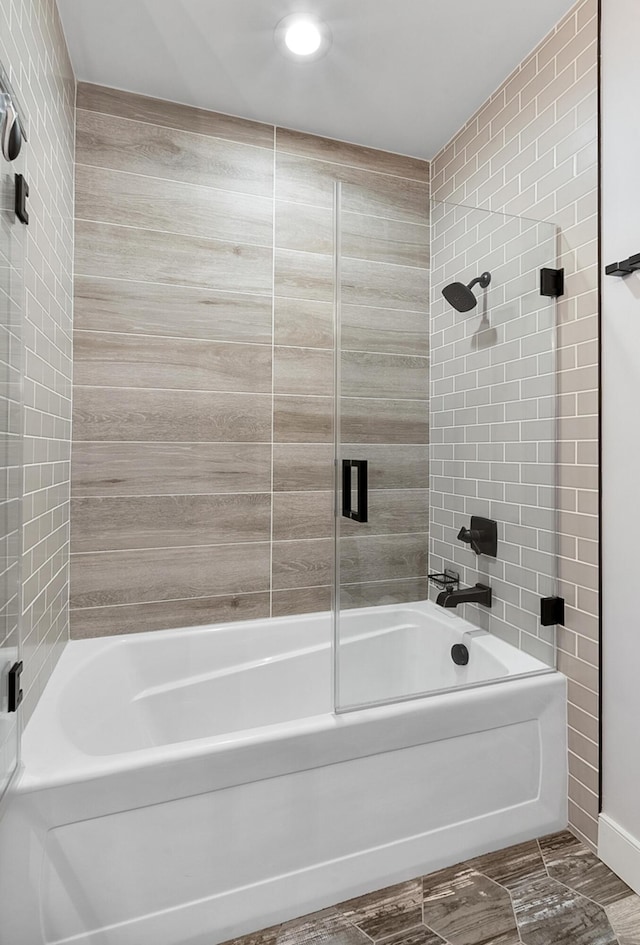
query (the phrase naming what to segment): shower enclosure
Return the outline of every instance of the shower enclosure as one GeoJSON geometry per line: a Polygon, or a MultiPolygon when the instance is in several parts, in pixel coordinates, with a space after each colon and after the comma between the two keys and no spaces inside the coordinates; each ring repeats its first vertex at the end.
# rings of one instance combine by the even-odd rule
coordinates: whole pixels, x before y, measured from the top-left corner
{"type": "MultiPolygon", "coordinates": [[[[16,709],[19,676],[16,672],[20,652],[19,623],[21,593],[20,586],[22,467],[22,389],[21,380],[22,358],[22,320],[24,316],[23,227],[16,218],[15,174],[22,169],[23,157],[9,164],[0,153],[0,800],[18,766],[20,736],[18,716],[16,709]]],[[[3,94],[4,73],[0,65],[0,98],[3,94]]]]}
{"type": "Polygon", "coordinates": [[[357,218],[362,202],[359,190],[347,182],[335,185],[335,380],[336,525],[334,623],[335,708],[339,712],[507,678],[498,664],[475,677],[470,668],[451,677],[450,654],[428,643],[430,632],[424,613],[410,603],[436,598],[443,588],[490,586],[492,607],[469,603],[443,611],[450,620],[462,615],[480,631],[488,632],[552,668],[555,664],[555,629],[541,621],[541,601],[557,595],[556,510],[556,299],[541,294],[541,269],[556,269],[557,229],[551,224],[436,201],[416,211],[416,223],[357,218]],[[497,522],[497,556],[478,555],[458,537],[474,516],[497,522]],[[487,271],[492,277],[476,285],[477,307],[461,314],[443,297],[442,290],[455,281],[469,283],[487,271]],[[388,265],[375,260],[383,244],[388,265]],[[436,673],[434,663],[447,659],[436,673]]]}

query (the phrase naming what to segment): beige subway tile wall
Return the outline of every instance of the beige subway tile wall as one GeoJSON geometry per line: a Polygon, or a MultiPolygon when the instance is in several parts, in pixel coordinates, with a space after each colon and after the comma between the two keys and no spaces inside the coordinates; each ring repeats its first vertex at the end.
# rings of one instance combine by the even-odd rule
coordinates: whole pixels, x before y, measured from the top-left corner
{"type": "Polygon", "coordinates": [[[71,423],[74,130],[75,80],[54,0],[26,0],[0,5],[0,60],[7,71],[26,115],[28,140],[24,150],[24,172],[30,188],[29,203],[30,222],[25,235],[25,318],[21,321],[24,349],[24,440],[22,598],[24,721],[30,716],[68,637],[69,535],[69,478],[71,423]]]}
{"type": "Polygon", "coordinates": [[[429,167],[428,163],[82,83],[78,92],[74,416],[72,483],[72,633],[81,637],[322,610],[330,607],[333,558],[333,190],[336,179],[346,181],[343,230],[345,430],[372,453],[372,505],[376,521],[359,538],[352,527],[345,530],[346,605],[425,597],[428,523],[428,374],[429,167]]]}
{"type": "MultiPolygon", "coordinates": [[[[597,112],[598,0],[581,0],[432,162],[432,188],[434,199],[553,222],[559,227],[558,257],[566,272],[566,293],[558,305],[558,350],[560,589],[567,603],[566,626],[558,630],[559,667],[569,678],[569,811],[572,828],[593,845],[596,841],[598,805],[598,394],[598,117],[597,112]]],[[[520,616],[512,612],[512,625],[521,630],[520,616]]],[[[434,523],[442,524],[434,507],[434,523]]]]}

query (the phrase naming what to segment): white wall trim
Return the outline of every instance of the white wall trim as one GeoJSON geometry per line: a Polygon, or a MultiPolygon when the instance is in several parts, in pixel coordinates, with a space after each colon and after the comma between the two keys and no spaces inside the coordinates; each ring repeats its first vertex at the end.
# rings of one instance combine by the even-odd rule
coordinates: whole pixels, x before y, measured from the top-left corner
{"type": "Polygon", "coordinates": [[[599,818],[599,833],[598,854],[601,859],[637,893],[640,894],[640,840],[634,837],[606,814],[601,814],[599,818]]]}

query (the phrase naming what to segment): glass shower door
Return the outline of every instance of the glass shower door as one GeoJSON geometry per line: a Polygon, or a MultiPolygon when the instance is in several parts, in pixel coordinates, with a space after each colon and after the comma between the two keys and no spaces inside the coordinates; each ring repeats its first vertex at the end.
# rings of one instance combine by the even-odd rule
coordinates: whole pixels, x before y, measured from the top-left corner
{"type": "Polygon", "coordinates": [[[1,799],[17,766],[19,758],[19,733],[18,712],[9,710],[10,686],[12,682],[10,671],[19,659],[20,572],[22,471],[21,350],[21,320],[23,305],[23,227],[15,217],[15,173],[21,169],[19,160],[9,164],[0,156],[0,792],[1,799]]]}
{"type": "Polygon", "coordinates": [[[336,313],[336,509],[334,641],[336,712],[345,711],[546,671],[555,661],[555,628],[541,620],[542,600],[557,595],[556,460],[556,299],[542,294],[540,270],[556,268],[558,234],[555,225],[438,202],[426,208],[382,188],[374,197],[352,183],[342,183],[336,195],[335,309],[336,313]],[[473,602],[443,607],[434,606],[439,593],[428,574],[456,576],[458,589],[491,587],[491,606],[473,602]],[[479,554],[459,537],[474,517],[496,521],[498,555],[479,554]],[[466,666],[453,660],[452,645],[467,641],[468,632],[496,639],[477,648],[466,666]],[[443,297],[443,288],[460,283],[449,298],[443,297]]]}
{"type": "Polygon", "coordinates": [[[427,205],[406,194],[407,182],[391,178],[374,194],[351,182],[338,185],[336,204],[336,469],[337,481],[336,550],[336,708],[341,708],[402,698],[408,688],[406,652],[397,645],[398,605],[427,597],[428,521],[429,234],[427,205]]]}

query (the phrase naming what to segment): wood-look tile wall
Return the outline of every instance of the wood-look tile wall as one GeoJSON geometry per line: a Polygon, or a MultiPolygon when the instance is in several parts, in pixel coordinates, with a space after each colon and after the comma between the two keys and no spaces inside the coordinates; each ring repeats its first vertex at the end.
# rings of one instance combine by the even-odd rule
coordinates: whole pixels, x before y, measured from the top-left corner
{"type": "Polygon", "coordinates": [[[566,291],[558,306],[558,445],[560,589],[566,601],[566,626],[558,628],[558,666],[569,679],[569,811],[572,828],[592,844],[596,842],[598,807],[598,677],[599,655],[598,584],[598,303],[598,0],[581,0],[432,161],[433,198],[556,223],[559,228],[559,256],[566,273],[566,291]]]}
{"type": "Polygon", "coordinates": [[[76,638],[327,609],[331,598],[333,513],[333,184],[345,180],[343,247],[343,429],[351,444],[365,446],[372,460],[371,525],[343,530],[344,603],[353,605],[424,598],[428,523],[428,371],[429,167],[428,163],[82,83],[78,92],[71,564],[72,633],[76,638]]]}

